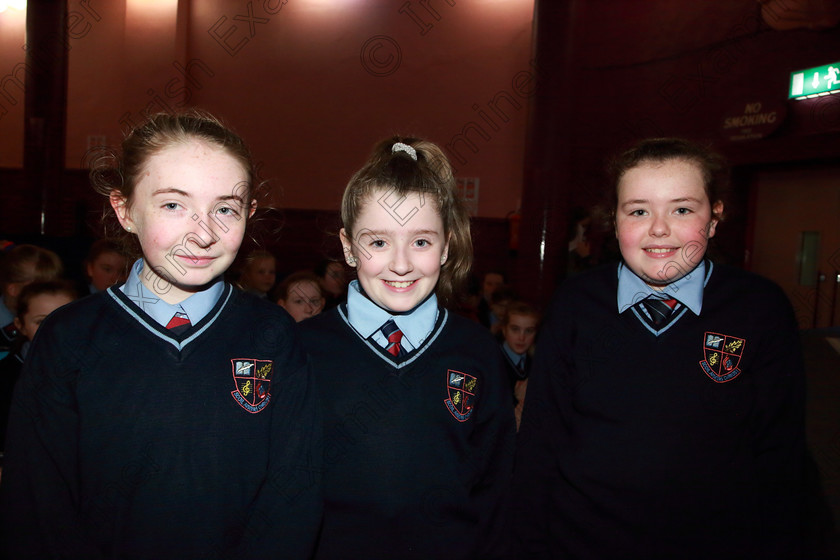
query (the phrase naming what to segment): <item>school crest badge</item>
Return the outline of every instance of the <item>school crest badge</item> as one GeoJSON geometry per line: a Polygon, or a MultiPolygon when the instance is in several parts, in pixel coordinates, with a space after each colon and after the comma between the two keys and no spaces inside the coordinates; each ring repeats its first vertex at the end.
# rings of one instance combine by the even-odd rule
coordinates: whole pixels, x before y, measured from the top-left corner
{"type": "Polygon", "coordinates": [[[478,385],[476,377],[471,375],[453,370],[447,370],[447,388],[449,398],[444,401],[447,408],[454,417],[460,422],[464,422],[469,419],[473,412],[475,399],[477,393],[478,385]]]}
{"type": "Polygon", "coordinates": [[[715,382],[722,383],[730,381],[737,377],[742,372],[738,367],[745,345],[745,340],[737,337],[715,333],[708,332],[704,333],[704,351],[705,359],[699,362],[704,372],[715,382]]]}
{"type": "Polygon", "coordinates": [[[245,410],[251,413],[257,413],[263,410],[271,400],[270,389],[270,383],[273,370],[273,362],[269,360],[262,360],[243,358],[231,359],[233,380],[236,388],[231,394],[238,404],[245,410]]]}

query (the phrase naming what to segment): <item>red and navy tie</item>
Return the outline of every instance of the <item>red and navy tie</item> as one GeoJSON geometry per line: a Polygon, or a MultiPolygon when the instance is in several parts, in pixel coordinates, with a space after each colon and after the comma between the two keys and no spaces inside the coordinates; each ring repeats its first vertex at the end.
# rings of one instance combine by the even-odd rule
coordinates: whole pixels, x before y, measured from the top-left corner
{"type": "Polygon", "coordinates": [[[660,329],[668,324],[678,300],[672,298],[666,299],[662,299],[652,296],[641,302],[649,313],[650,317],[657,329],[660,329]]]}
{"type": "Polygon", "coordinates": [[[393,319],[391,319],[382,326],[381,330],[388,342],[386,349],[389,353],[395,357],[403,356],[407,353],[401,344],[401,341],[403,334],[396,325],[393,319]]]}
{"type": "Polygon", "coordinates": [[[165,327],[174,333],[173,334],[179,335],[189,329],[191,325],[189,318],[185,313],[180,312],[176,312],[165,327]]]}

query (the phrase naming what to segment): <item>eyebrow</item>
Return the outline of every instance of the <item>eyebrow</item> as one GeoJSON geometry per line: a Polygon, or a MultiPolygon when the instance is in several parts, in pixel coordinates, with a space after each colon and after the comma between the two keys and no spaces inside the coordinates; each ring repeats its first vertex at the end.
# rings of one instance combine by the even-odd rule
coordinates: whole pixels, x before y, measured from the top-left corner
{"type": "MultiPolygon", "coordinates": [[[[692,197],[680,197],[666,202],[670,203],[674,203],[691,202],[700,203],[702,200],[692,197]]],[[[650,200],[646,199],[635,199],[624,202],[620,207],[624,207],[635,204],[643,204],[650,203],[650,200]]]]}
{"type": "MultiPolygon", "coordinates": [[[[376,235],[386,235],[393,234],[395,230],[390,230],[380,229],[382,230],[363,229],[360,233],[376,235]]],[[[435,230],[424,229],[422,230],[412,230],[408,232],[414,235],[421,234],[430,235],[428,234],[437,235],[441,233],[435,230]]]]}
{"type": "Polygon", "coordinates": [[[190,194],[182,190],[172,187],[168,188],[164,188],[153,191],[152,196],[163,194],[176,194],[187,197],[191,196],[190,194]]]}
{"type": "MultiPolygon", "coordinates": [[[[191,194],[183,190],[172,187],[168,188],[156,189],[151,196],[155,196],[163,194],[174,194],[186,197],[191,199],[191,194]]],[[[233,194],[222,196],[217,198],[218,201],[224,201],[233,200],[238,201],[241,205],[245,205],[244,199],[240,196],[233,194]]]]}

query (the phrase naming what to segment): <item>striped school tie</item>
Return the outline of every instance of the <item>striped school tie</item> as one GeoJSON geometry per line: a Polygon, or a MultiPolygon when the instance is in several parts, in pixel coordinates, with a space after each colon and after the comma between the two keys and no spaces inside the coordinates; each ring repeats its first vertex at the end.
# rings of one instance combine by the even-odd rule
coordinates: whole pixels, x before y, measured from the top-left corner
{"type": "Polygon", "coordinates": [[[407,353],[400,343],[403,335],[392,318],[381,327],[381,331],[388,341],[387,351],[394,357],[403,356],[407,353]]]}
{"type": "Polygon", "coordinates": [[[176,335],[180,335],[191,327],[190,321],[187,315],[181,312],[176,312],[167,324],[166,328],[176,335]]]}
{"type": "Polygon", "coordinates": [[[667,324],[678,301],[672,298],[668,299],[662,299],[651,296],[641,302],[649,314],[655,326],[660,329],[667,324]]]}

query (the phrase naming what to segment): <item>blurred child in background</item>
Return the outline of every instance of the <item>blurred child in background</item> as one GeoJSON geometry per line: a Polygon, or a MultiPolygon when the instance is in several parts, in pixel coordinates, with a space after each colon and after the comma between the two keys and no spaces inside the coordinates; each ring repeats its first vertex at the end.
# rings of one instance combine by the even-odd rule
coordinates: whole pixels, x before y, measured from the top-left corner
{"type": "Polygon", "coordinates": [[[85,270],[88,281],[89,293],[93,294],[104,290],[111,286],[125,281],[127,273],[127,257],[118,241],[110,239],[100,239],[92,244],[85,261],[85,270]]]}
{"type": "Polygon", "coordinates": [[[21,291],[26,285],[35,281],[46,281],[55,279],[60,277],[63,271],[63,265],[58,255],[51,251],[34,245],[25,244],[14,247],[4,254],[0,266],[0,288],[3,292],[0,296],[0,343],[7,348],[17,335],[14,320],[17,314],[16,306],[18,297],[21,291]]]}
{"type": "Polygon", "coordinates": [[[318,278],[314,273],[307,271],[300,271],[287,276],[279,286],[277,292],[277,303],[282,307],[298,322],[318,314],[322,311],[325,302],[318,278]]]}
{"type": "Polygon", "coordinates": [[[538,329],[540,318],[540,313],[536,308],[527,303],[520,301],[512,301],[506,307],[500,323],[503,338],[502,347],[514,396],[515,410],[518,428],[520,422],[534,350],[534,344],[538,329]]]}
{"type": "Polygon", "coordinates": [[[243,290],[257,295],[262,298],[266,298],[276,282],[276,257],[267,251],[258,249],[250,252],[246,258],[242,268],[238,283],[238,287],[243,290]]]}
{"type": "Polygon", "coordinates": [[[42,282],[33,282],[24,287],[17,298],[17,313],[14,323],[19,334],[13,344],[9,355],[0,362],[0,452],[5,448],[5,435],[12,393],[31,343],[42,321],[51,313],[60,307],[76,299],[77,294],[72,284],[65,281],[54,280],[42,282]]]}

